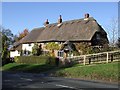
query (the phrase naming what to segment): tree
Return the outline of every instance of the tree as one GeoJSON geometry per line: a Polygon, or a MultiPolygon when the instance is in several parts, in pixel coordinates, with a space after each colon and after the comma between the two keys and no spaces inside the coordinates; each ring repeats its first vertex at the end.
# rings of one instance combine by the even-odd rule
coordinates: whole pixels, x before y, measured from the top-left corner
{"type": "Polygon", "coordinates": [[[2,32],[0,32],[0,55],[2,52],[2,32]]]}
{"type": "Polygon", "coordinates": [[[7,59],[9,58],[9,53],[8,49],[9,45],[7,41],[9,40],[7,36],[3,34],[2,35],[2,64],[5,65],[3,64],[7,63],[7,59]]]}
{"type": "Polygon", "coordinates": [[[47,50],[51,50],[50,51],[51,56],[55,56],[54,50],[59,50],[60,48],[59,44],[54,42],[49,42],[51,43],[47,43],[45,47],[47,50]]]}
{"type": "Polygon", "coordinates": [[[93,51],[89,44],[85,43],[75,43],[76,49],[80,52],[78,53],[84,54],[88,54],[93,53],[93,51]]]}
{"type": "Polygon", "coordinates": [[[24,29],[24,31],[20,33],[19,34],[18,38],[16,35],[15,37],[16,41],[18,41],[22,39],[24,37],[29,34],[29,33],[28,29],[24,29]]]}
{"type": "Polygon", "coordinates": [[[119,36],[117,43],[116,43],[118,48],[120,48],[120,38],[119,36]]]}
{"type": "Polygon", "coordinates": [[[14,36],[11,30],[9,29],[4,29],[2,26],[2,34],[4,35],[8,38],[6,42],[9,46],[13,44],[14,42],[14,36]]]}
{"type": "Polygon", "coordinates": [[[109,29],[108,32],[109,30],[108,34],[109,33],[110,42],[111,46],[113,46],[114,47],[117,39],[118,37],[118,20],[114,18],[111,20],[111,22],[108,29],[109,29]]]}
{"type": "Polygon", "coordinates": [[[14,35],[12,33],[10,29],[4,29],[1,25],[0,27],[2,30],[0,33],[0,39],[2,39],[1,42],[2,40],[1,45],[2,50],[1,48],[2,56],[1,54],[2,60],[3,65],[9,62],[8,60],[9,58],[9,48],[11,44],[12,46],[13,40],[14,42],[13,37],[14,35]]]}
{"type": "Polygon", "coordinates": [[[38,56],[42,54],[42,49],[41,44],[39,45],[36,43],[35,43],[32,49],[32,54],[36,56],[38,56]]]}

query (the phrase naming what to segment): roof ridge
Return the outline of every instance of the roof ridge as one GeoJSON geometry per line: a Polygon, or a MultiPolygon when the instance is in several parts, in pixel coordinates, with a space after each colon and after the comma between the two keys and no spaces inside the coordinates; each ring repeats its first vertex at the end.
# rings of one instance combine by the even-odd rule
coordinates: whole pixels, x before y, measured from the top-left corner
{"type": "MultiPolygon", "coordinates": [[[[82,19],[76,19],[64,21],[60,24],[62,24],[70,22],[72,22],[80,20],[84,20],[84,18],[80,18],[82,19]]],[[[55,25],[59,24],[57,22],[56,23],[52,23],[47,25],[48,26],[55,25]]],[[[46,28],[44,27],[37,27],[33,29],[32,30],[46,28]]],[[[89,20],[93,20],[96,21],[93,17],[89,17],[88,21],[89,20]]]]}
{"type": "Polygon", "coordinates": [[[35,27],[37,28],[33,28],[31,31],[40,29],[44,29],[46,27],[35,27]]]}
{"type": "MultiPolygon", "coordinates": [[[[66,21],[61,22],[63,23],[61,24],[74,21],[83,20],[85,19],[83,18],[79,19],[75,19],[66,21]]],[[[89,20],[93,20],[96,21],[93,17],[89,17],[88,21],[89,20]]],[[[57,24],[59,23],[50,23],[52,24],[48,24],[48,26],[57,24]]]]}

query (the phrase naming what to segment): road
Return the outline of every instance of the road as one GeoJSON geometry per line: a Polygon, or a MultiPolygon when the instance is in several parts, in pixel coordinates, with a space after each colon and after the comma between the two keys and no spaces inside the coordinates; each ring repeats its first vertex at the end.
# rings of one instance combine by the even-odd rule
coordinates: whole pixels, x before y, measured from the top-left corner
{"type": "MultiPolygon", "coordinates": [[[[59,90],[63,89],[67,90],[67,89],[71,90],[69,89],[76,90],[84,90],[86,88],[103,88],[101,89],[105,88],[118,88],[118,85],[116,84],[105,83],[101,82],[103,83],[95,81],[94,81],[73,79],[68,78],[56,77],[52,77],[42,74],[25,73],[19,73],[7,72],[3,72],[2,75],[3,80],[2,81],[2,86],[3,90],[7,90],[8,89],[12,90],[13,89],[18,90],[16,89],[21,88],[20,90],[26,89],[24,90],[28,89],[33,88],[31,89],[39,88],[38,90],[41,88],[46,88],[45,90],[48,88],[48,90],[59,90]]],[[[112,89],[114,90],[116,89],[112,89]]]]}

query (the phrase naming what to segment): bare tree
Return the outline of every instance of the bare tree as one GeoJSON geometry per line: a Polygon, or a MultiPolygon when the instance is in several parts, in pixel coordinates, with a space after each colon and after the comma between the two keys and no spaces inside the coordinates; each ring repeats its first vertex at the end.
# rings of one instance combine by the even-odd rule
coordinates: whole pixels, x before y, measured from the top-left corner
{"type": "Polygon", "coordinates": [[[113,18],[110,23],[108,30],[110,30],[108,32],[110,40],[110,45],[114,47],[118,39],[118,20],[114,18],[113,18]]]}

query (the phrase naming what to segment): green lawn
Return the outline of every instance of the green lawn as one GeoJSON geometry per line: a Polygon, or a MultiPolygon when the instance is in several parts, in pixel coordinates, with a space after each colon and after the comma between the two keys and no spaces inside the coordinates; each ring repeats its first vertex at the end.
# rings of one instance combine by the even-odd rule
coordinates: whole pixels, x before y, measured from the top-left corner
{"type": "Polygon", "coordinates": [[[71,67],[59,70],[55,72],[56,77],[57,76],[60,76],[74,78],[81,78],[88,79],[97,80],[112,81],[118,82],[119,81],[118,78],[118,76],[120,80],[120,70],[118,70],[118,65],[120,65],[120,62],[115,62],[113,63],[103,64],[89,65],[86,66],[76,65],[73,67],[71,67]]]}
{"type": "Polygon", "coordinates": [[[43,64],[21,64],[11,63],[3,66],[2,70],[5,71],[17,71],[28,72],[37,73],[46,72],[53,73],[51,74],[55,76],[66,77],[77,78],[88,79],[97,80],[112,81],[118,82],[118,80],[119,82],[118,77],[120,78],[120,71],[118,69],[118,64],[120,67],[120,62],[115,62],[111,63],[105,64],[100,64],[84,65],[86,66],[78,64],[71,67],[65,68],[63,68],[52,66],[47,65],[43,64]]]}
{"type": "Polygon", "coordinates": [[[54,66],[52,66],[44,64],[20,64],[14,63],[11,63],[7,64],[2,67],[2,71],[8,71],[21,72],[26,72],[35,73],[39,73],[47,71],[54,68],[54,66]]]}

